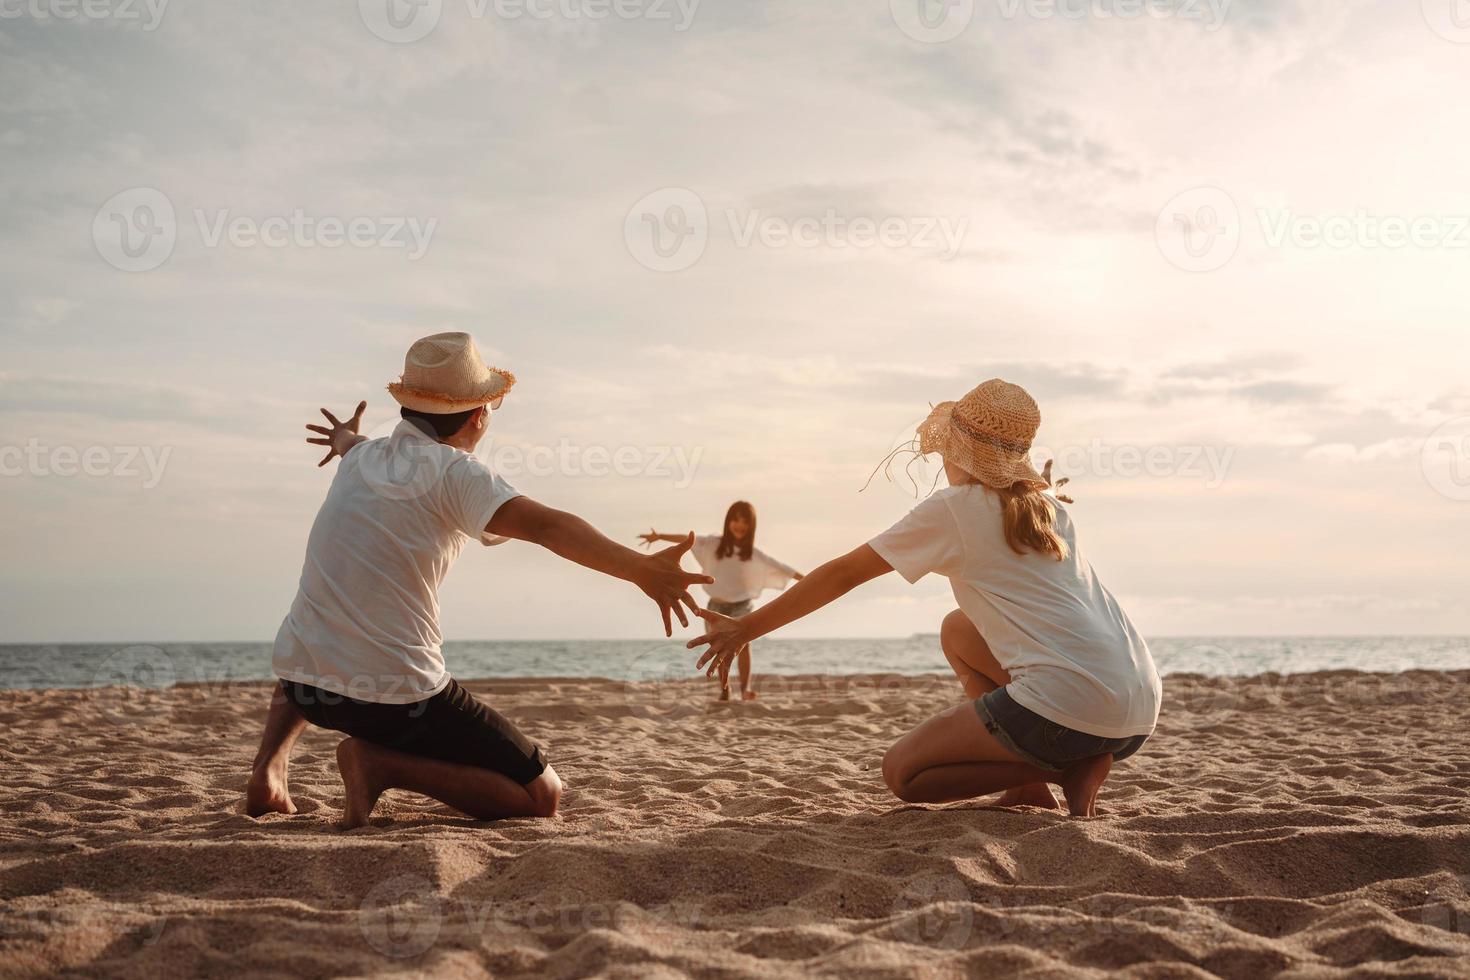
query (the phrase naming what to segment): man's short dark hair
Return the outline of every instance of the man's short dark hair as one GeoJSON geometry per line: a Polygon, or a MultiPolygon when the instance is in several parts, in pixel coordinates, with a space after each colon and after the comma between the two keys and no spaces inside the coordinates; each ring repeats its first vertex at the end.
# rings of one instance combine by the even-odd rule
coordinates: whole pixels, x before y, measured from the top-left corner
{"type": "Polygon", "coordinates": [[[450,438],[460,431],[477,409],[454,413],[440,414],[422,412],[403,407],[400,411],[401,417],[406,420],[417,420],[427,424],[440,440],[450,438]]]}

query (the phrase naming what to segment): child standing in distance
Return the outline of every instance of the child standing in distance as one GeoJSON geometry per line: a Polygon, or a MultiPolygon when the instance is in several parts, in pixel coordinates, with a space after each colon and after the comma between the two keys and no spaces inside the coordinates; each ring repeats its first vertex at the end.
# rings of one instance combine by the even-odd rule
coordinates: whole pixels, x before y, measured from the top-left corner
{"type": "Polygon", "coordinates": [[[917,431],[916,453],[941,453],[950,486],[930,496],[887,532],[814,570],[804,581],[754,613],[736,619],[701,611],[710,629],[688,645],[710,644],[697,664],[720,670],[743,646],[831,602],[864,582],[896,569],[911,584],[932,571],[948,577],[959,607],[943,619],[941,647],[971,701],[940,712],[898,740],[885,755],[882,774],[891,792],[908,803],[947,803],[1005,791],[999,805],[1057,806],[1048,784],[1060,785],[1072,816],[1090,816],[1112,764],[1137,752],[1156,727],[1162,690],[1149,650],[1127,616],[1080,553],[1072,519],[1028,458],[1041,419],[1038,407],[1023,389],[997,379],[981,384],[958,402],[940,403],[917,431]]]}
{"type": "MultiPolygon", "coordinates": [[[[789,580],[801,581],[802,573],[755,548],[756,514],[752,504],[741,499],[727,508],[722,535],[702,535],[696,537],[691,553],[705,574],[715,581],[705,587],[709,597],[708,609],[728,617],[741,617],[751,612],[758,597],[765,589],[783,589],[789,580]]],[[[742,700],[753,700],[757,696],[751,684],[751,646],[747,643],[737,652],[742,700]]],[[[678,542],[686,539],[677,535],[660,534],[653,529],[639,536],[646,547],[658,542],[678,542]]],[[[721,687],[720,700],[730,700],[729,665],[727,660],[718,672],[721,687]]]]}

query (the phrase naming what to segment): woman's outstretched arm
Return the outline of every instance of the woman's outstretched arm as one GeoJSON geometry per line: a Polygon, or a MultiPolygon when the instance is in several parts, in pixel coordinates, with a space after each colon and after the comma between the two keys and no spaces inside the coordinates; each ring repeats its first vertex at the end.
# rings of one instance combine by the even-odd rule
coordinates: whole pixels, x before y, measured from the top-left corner
{"type": "Polygon", "coordinates": [[[823,564],[768,604],[740,619],[733,619],[703,610],[698,613],[709,626],[708,632],[688,643],[690,649],[706,644],[710,645],[697,662],[697,669],[707,667],[711,677],[747,644],[817,610],[862,584],[892,570],[891,566],[868,545],[864,544],[844,555],[823,564]]]}

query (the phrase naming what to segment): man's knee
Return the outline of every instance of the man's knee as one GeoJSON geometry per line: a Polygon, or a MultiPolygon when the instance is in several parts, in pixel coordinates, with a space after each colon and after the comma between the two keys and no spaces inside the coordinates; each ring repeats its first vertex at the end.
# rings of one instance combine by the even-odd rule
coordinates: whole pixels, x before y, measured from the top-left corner
{"type": "Polygon", "coordinates": [[[556,815],[563,790],[563,785],[555,770],[548,766],[545,771],[525,788],[533,803],[535,816],[548,818],[556,815]]]}

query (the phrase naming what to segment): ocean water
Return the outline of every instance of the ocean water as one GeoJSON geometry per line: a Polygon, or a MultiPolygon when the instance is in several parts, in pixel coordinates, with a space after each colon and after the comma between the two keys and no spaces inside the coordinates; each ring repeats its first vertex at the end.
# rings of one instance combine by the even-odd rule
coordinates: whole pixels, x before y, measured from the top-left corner
{"type": "MultiPolygon", "coordinates": [[[[0,688],[81,688],[114,685],[165,687],[178,683],[216,683],[270,679],[270,643],[115,644],[0,644],[0,688]]],[[[1414,669],[1470,669],[1470,637],[1171,637],[1149,641],[1160,672],[1234,676],[1347,669],[1393,673],[1414,669]]],[[[446,643],[446,658],[452,672],[461,679],[551,676],[608,678],[618,680],[670,679],[681,675],[686,663],[692,677],[695,655],[679,641],[466,641],[446,643]]],[[[918,635],[904,639],[769,639],[755,644],[755,668],[758,674],[948,673],[936,635],[918,635]]]]}

